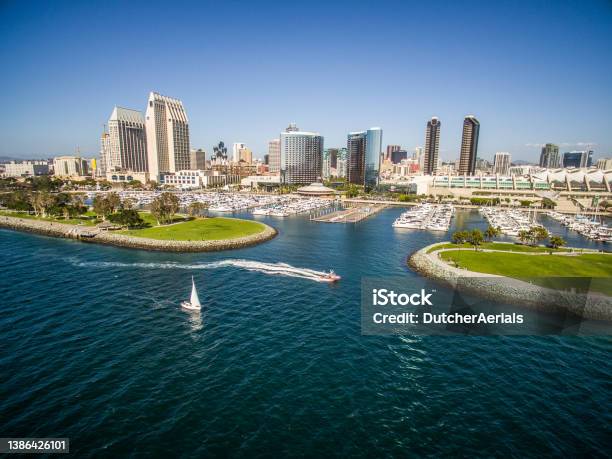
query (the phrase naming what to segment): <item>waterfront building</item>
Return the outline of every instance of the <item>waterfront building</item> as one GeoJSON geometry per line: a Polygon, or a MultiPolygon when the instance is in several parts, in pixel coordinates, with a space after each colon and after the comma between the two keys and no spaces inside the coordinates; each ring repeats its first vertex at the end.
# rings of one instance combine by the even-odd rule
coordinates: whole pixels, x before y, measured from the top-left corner
{"type": "MultiPolygon", "coordinates": [[[[390,159],[391,163],[395,164],[399,164],[402,160],[404,160],[408,159],[408,152],[405,150],[398,149],[391,152],[391,156],[390,159]]],[[[417,163],[418,165],[418,160],[417,163]]]]}
{"type": "Polygon", "coordinates": [[[268,152],[270,171],[272,173],[276,173],[280,172],[280,138],[269,140],[268,145],[268,152]]]}
{"type": "Polygon", "coordinates": [[[427,123],[425,141],[425,146],[422,164],[422,170],[424,174],[435,175],[439,162],[439,146],[441,123],[437,117],[432,117],[432,119],[427,123]]]}
{"type": "MultiPolygon", "coordinates": [[[[592,158],[592,152],[584,151],[574,151],[570,152],[565,152],[563,155],[563,168],[579,168],[588,167],[590,157],[592,158]]],[[[590,160],[592,163],[592,159],[590,160]]]]}
{"type": "Polygon", "coordinates": [[[561,164],[560,165],[559,146],[548,142],[546,145],[542,147],[539,164],[540,167],[545,168],[559,168],[561,164]]]}
{"type": "Polygon", "coordinates": [[[367,186],[373,186],[378,185],[380,169],[382,149],[382,128],[375,127],[364,131],[352,132],[347,135],[347,179],[350,183],[367,186]]]}
{"type": "Polygon", "coordinates": [[[496,152],[494,158],[493,170],[495,174],[508,175],[511,163],[511,157],[510,153],[504,152],[496,152]]]}
{"type": "Polygon", "coordinates": [[[598,169],[607,170],[611,170],[612,168],[612,158],[602,158],[597,161],[596,166],[598,169]]]}
{"type": "Polygon", "coordinates": [[[140,111],[115,106],[108,122],[108,137],[104,139],[106,151],[105,152],[104,164],[105,170],[111,171],[118,170],[122,170],[138,172],[144,172],[148,171],[147,143],[145,132],[145,119],[140,111]]]}
{"type": "Polygon", "coordinates": [[[87,175],[88,171],[87,161],[81,157],[73,156],[60,156],[53,159],[54,176],[67,178],[74,177],[81,177],[87,175]]]}
{"type": "Polygon", "coordinates": [[[277,174],[273,175],[254,175],[245,177],[241,179],[240,184],[242,187],[246,187],[254,189],[263,189],[267,191],[271,191],[274,189],[279,187],[281,183],[281,179],[280,175],[277,174]]]}
{"type": "Polygon", "coordinates": [[[190,149],[190,170],[202,170],[206,169],[206,152],[202,149],[190,149]]]}
{"type": "Polygon", "coordinates": [[[115,184],[125,184],[134,181],[138,181],[144,184],[150,181],[150,174],[147,172],[119,171],[107,171],[103,176],[109,182],[115,184]]]}
{"type": "Polygon", "coordinates": [[[236,174],[225,174],[219,171],[209,170],[182,170],[174,173],[169,173],[163,174],[160,178],[160,184],[169,186],[180,189],[194,189],[214,187],[221,187],[227,185],[240,183],[240,176],[236,174]]]}
{"type": "Polygon", "coordinates": [[[295,124],[291,124],[286,130],[280,134],[280,170],[282,178],[282,182],[288,184],[309,184],[315,182],[320,179],[322,172],[323,137],[319,133],[300,131],[295,124]]]}
{"type": "Polygon", "coordinates": [[[467,115],[464,120],[459,165],[459,175],[474,175],[476,168],[476,161],[477,155],[480,124],[478,120],[472,115],[467,115]]]}
{"type": "Polygon", "coordinates": [[[156,179],[160,174],[182,170],[189,170],[191,161],[190,156],[189,127],[188,119],[183,104],[180,100],[161,95],[157,93],[150,92],[145,118],[149,172],[152,179],[156,179]]]}
{"type": "Polygon", "coordinates": [[[400,145],[387,145],[386,150],[386,154],[384,159],[388,159],[391,160],[392,156],[392,154],[394,151],[398,151],[402,149],[400,145]]]}
{"type": "Polygon", "coordinates": [[[100,161],[98,175],[103,177],[109,168],[107,165],[109,159],[111,147],[110,140],[110,136],[106,129],[106,125],[100,139],[100,161]]]}
{"type": "Polygon", "coordinates": [[[2,165],[4,168],[3,177],[31,177],[44,175],[48,175],[50,171],[48,161],[32,161],[28,160],[26,161],[11,161],[2,165]]]}

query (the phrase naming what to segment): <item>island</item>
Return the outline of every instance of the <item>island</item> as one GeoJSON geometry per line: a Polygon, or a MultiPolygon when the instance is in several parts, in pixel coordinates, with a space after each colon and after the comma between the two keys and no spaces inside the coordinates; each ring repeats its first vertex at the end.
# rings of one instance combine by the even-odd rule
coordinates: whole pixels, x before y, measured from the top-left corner
{"type": "Polygon", "coordinates": [[[175,252],[199,252],[225,250],[251,246],[272,239],[278,233],[275,229],[261,222],[234,218],[214,217],[175,216],[170,223],[159,224],[150,212],[139,212],[140,217],[144,223],[136,227],[129,228],[106,221],[99,222],[93,215],[85,215],[75,218],[42,217],[23,212],[0,211],[0,227],[16,230],[36,233],[49,236],[76,239],[85,242],[99,243],[131,248],[175,252]]]}
{"type": "Polygon", "coordinates": [[[453,288],[494,301],[520,305],[536,309],[569,312],[582,318],[611,321],[612,315],[612,254],[586,249],[564,247],[557,248],[498,242],[487,242],[475,247],[465,244],[442,242],[422,248],[409,257],[408,264],[421,275],[433,279],[453,288]]]}

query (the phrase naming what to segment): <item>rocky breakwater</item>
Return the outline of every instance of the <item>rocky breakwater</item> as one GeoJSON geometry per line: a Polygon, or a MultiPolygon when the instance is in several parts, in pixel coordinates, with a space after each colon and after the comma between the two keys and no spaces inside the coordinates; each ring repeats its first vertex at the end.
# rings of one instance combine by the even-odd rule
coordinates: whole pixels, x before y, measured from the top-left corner
{"type": "Polygon", "coordinates": [[[0,216],[0,227],[21,231],[30,232],[49,236],[76,239],[86,242],[99,243],[123,247],[138,249],[174,252],[200,252],[236,249],[255,245],[269,240],[277,236],[277,230],[265,224],[260,223],[264,228],[260,233],[232,239],[191,241],[162,240],[130,236],[109,231],[102,231],[96,227],[68,224],[32,219],[4,216],[0,216]]]}
{"type": "Polygon", "coordinates": [[[519,305],[533,309],[557,312],[569,312],[575,315],[586,319],[612,321],[612,298],[595,292],[579,293],[569,290],[559,290],[544,287],[525,281],[508,277],[470,271],[453,267],[440,258],[437,251],[427,252],[439,244],[432,244],[412,254],[408,260],[409,266],[424,277],[430,278],[458,291],[469,293],[491,301],[519,305]]]}

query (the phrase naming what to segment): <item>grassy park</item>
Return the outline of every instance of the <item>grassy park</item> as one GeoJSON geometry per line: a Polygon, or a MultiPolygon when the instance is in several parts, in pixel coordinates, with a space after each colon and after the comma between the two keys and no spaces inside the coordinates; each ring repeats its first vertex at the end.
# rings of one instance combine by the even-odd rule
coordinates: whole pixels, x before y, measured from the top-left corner
{"type": "Polygon", "coordinates": [[[136,237],[143,237],[162,240],[192,241],[233,239],[260,233],[265,229],[264,225],[254,221],[220,217],[210,218],[190,218],[176,217],[173,223],[166,225],[157,225],[154,217],[148,213],[141,213],[141,218],[150,226],[141,228],[119,231],[120,234],[124,234],[136,237]]]}

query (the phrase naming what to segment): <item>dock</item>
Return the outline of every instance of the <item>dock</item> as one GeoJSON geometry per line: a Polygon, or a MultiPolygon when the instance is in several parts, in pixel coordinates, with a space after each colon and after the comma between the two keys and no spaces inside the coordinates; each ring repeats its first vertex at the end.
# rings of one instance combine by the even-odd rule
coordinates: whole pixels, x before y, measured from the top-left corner
{"type": "Polygon", "coordinates": [[[387,207],[386,205],[377,203],[378,204],[362,205],[358,205],[326,213],[316,216],[311,216],[311,220],[313,221],[329,223],[356,223],[374,215],[387,207]]]}

